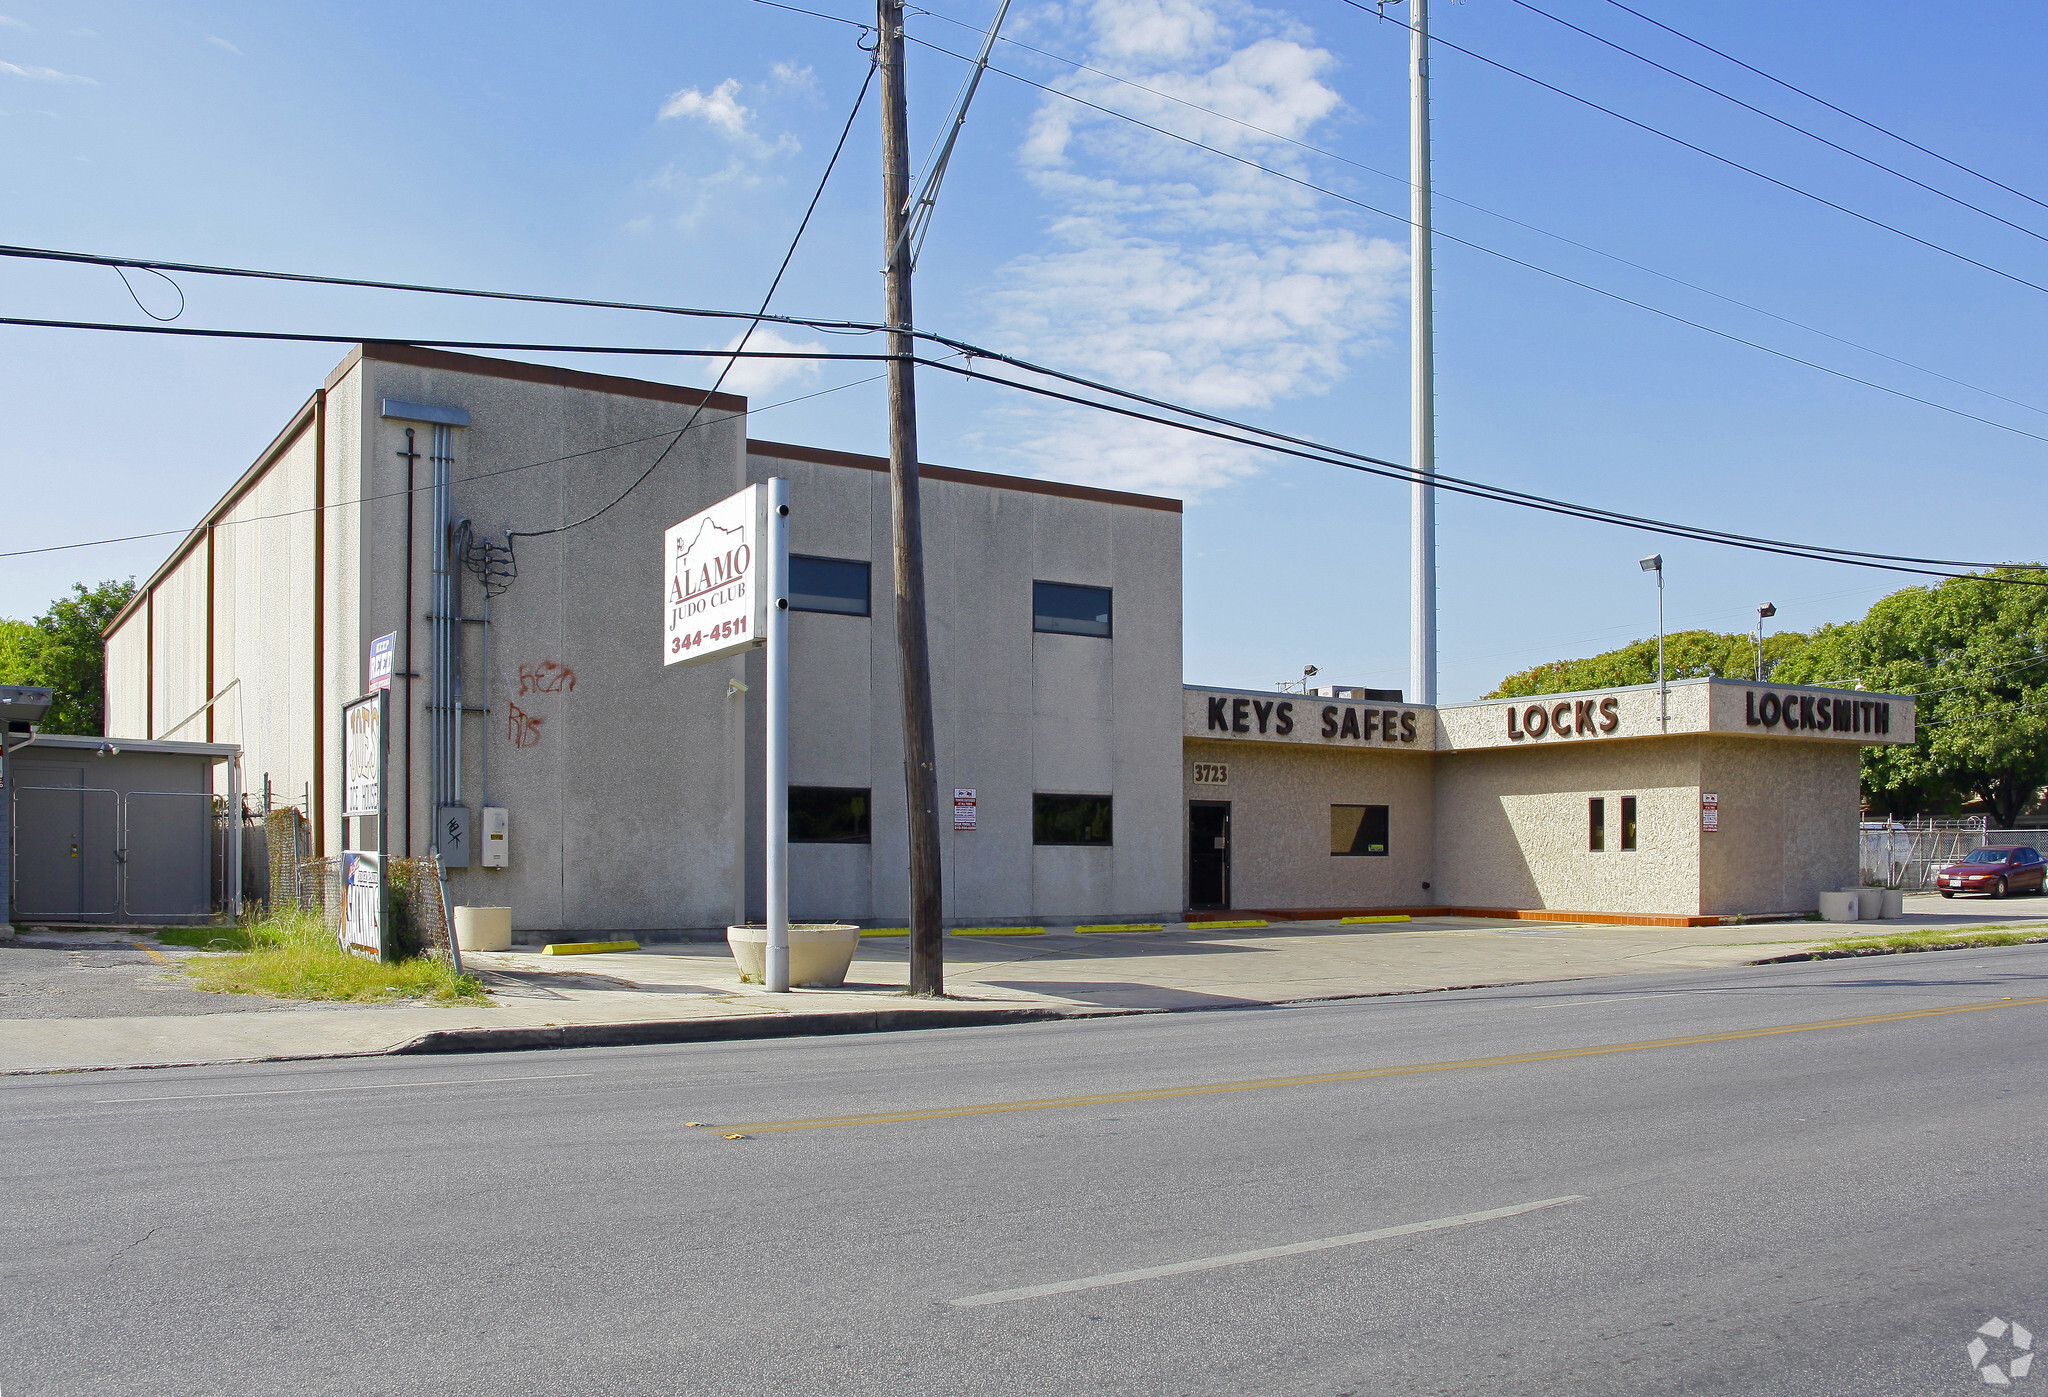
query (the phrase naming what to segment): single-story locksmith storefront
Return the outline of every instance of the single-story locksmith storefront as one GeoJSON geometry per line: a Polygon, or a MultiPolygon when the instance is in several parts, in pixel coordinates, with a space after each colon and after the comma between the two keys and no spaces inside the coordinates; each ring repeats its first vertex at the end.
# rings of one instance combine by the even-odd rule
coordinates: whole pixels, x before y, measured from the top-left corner
{"type": "Polygon", "coordinates": [[[1914,741],[1914,700],[1901,696],[1701,678],[1651,686],[1437,707],[1408,706],[1371,691],[1330,688],[1296,695],[1190,687],[1183,692],[1184,789],[1188,810],[1188,900],[1191,910],[1353,911],[1418,908],[1575,911],[1612,916],[1714,916],[1809,911],[1822,891],[1858,881],[1859,749],[1914,741]]]}

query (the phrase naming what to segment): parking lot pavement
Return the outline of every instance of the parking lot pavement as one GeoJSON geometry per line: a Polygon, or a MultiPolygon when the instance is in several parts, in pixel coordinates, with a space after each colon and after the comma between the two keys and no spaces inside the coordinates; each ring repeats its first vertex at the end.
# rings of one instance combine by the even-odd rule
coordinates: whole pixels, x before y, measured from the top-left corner
{"type": "Polygon", "coordinates": [[[106,1019],[145,1016],[181,1016],[287,1010],[291,1004],[205,992],[194,988],[176,965],[185,952],[156,945],[151,937],[98,932],[54,932],[0,940],[0,1020],[106,1019]]]}

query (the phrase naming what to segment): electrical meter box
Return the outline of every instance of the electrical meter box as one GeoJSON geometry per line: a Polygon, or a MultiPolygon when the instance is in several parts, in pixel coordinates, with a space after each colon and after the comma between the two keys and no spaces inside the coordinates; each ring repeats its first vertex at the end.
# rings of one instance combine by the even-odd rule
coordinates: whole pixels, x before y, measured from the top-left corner
{"type": "Polygon", "coordinates": [[[444,869],[467,868],[471,866],[471,811],[466,805],[445,805],[437,809],[432,846],[444,869]]]}
{"type": "Polygon", "coordinates": [[[485,806],[482,811],[483,838],[481,848],[481,865],[486,868],[507,868],[509,861],[509,814],[506,808],[485,806]]]}

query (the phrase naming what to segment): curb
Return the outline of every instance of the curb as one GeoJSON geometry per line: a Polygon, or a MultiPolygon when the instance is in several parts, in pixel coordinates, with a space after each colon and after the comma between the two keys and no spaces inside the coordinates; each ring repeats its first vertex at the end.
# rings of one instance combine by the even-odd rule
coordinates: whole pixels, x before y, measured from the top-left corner
{"type": "Polygon", "coordinates": [[[481,1028],[436,1030],[384,1051],[381,1055],[419,1055],[671,1044],[795,1037],[830,1036],[1169,1013],[1168,1009],[1036,1006],[1017,1008],[906,1009],[855,1012],[736,1016],[722,1019],[624,1022],[532,1028],[481,1028]]]}

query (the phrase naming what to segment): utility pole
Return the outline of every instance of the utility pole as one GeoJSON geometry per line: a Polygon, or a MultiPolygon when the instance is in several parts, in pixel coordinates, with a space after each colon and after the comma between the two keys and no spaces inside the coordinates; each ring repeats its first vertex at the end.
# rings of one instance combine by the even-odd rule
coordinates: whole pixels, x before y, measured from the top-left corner
{"type": "Polygon", "coordinates": [[[903,0],[878,0],[878,62],[881,80],[884,202],[884,239],[889,361],[888,372],[895,605],[901,683],[909,848],[910,994],[928,996],[943,995],[942,924],[943,915],[934,728],[923,566],[914,377],[910,357],[914,352],[911,271],[913,249],[904,233],[914,200],[910,185],[904,70],[903,0]]]}
{"type": "Polygon", "coordinates": [[[1413,702],[1431,706],[1437,702],[1436,543],[1434,509],[1433,256],[1431,242],[1431,153],[1427,0],[1410,0],[1411,112],[1411,632],[1410,678],[1413,702]]]}

